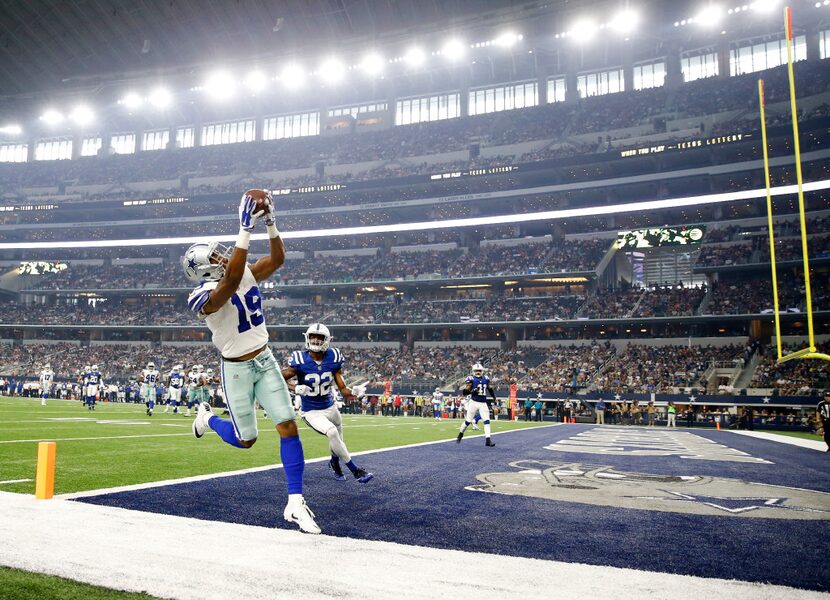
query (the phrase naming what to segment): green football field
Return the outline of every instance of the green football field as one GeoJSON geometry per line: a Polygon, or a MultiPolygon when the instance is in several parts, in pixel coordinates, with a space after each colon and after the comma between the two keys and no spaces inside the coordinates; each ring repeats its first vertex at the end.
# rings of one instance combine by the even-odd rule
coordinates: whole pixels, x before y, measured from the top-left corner
{"type": "MultiPolygon", "coordinates": [[[[93,413],[76,401],[49,400],[44,408],[39,399],[0,397],[0,491],[34,494],[37,447],[37,441],[57,441],[55,493],[60,494],[208,474],[276,464],[280,461],[278,435],[270,420],[259,415],[259,438],[255,446],[246,450],[231,448],[210,432],[197,441],[191,433],[192,418],[162,412],[163,407],[151,417],[146,416],[144,405],[100,403],[93,413]]],[[[356,452],[454,438],[461,421],[413,417],[390,417],[359,415],[344,415],[344,434],[349,451],[356,452]]],[[[327,439],[308,428],[302,421],[298,421],[306,459],[329,455],[327,439]]],[[[501,420],[493,422],[493,432],[538,426],[542,423],[509,422],[501,420]]],[[[480,431],[468,430],[466,436],[483,435],[480,431]]]]}

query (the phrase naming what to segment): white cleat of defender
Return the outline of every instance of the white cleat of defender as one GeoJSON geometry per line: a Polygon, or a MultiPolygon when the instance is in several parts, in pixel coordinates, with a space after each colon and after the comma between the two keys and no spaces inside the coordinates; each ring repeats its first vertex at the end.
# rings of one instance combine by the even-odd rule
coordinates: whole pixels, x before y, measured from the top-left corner
{"type": "Polygon", "coordinates": [[[198,404],[196,412],[196,417],[193,422],[192,426],[192,430],[196,438],[201,438],[209,427],[208,423],[213,414],[210,405],[206,402],[198,404]]]}
{"type": "Polygon", "coordinates": [[[314,520],[315,515],[309,508],[301,495],[297,494],[290,494],[288,502],[285,508],[283,516],[286,521],[296,523],[303,532],[311,534],[320,534],[321,530],[314,520]]]}

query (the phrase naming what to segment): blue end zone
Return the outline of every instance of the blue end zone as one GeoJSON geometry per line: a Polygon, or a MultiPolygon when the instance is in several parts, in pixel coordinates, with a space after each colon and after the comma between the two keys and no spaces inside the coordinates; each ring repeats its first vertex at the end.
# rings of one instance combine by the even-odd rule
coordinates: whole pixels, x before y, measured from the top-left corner
{"type": "MultiPolygon", "coordinates": [[[[334,481],[325,462],[306,465],[305,496],[325,534],[453,549],[779,584],[822,591],[830,591],[830,582],[824,564],[830,550],[830,496],[812,494],[813,508],[778,509],[783,518],[755,518],[732,513],[759,514],[752,504],[792,502],[798,491],[754,486],[751,499],[737,483],[739,498],[725,498],[723,491],[707,494],[709,482],[721,477],[830,493],[830,454],[723,432],[683,430],[775,464],[688,459],[677,456],[618,456],[554,451],[543,447],[597,428],[590,426],[570,425],[496,435],[497,448],[485,448],[483,437],[467,435],[460,445],[451,442],[359,456],[356,462],[377,475],[370,484],[334,481]],[[552,470],[562,476],[550,482],[534,476],[543,493],[591,493],[592,504],[512,494],[509,481],[494,494],[464,488],[483,484],[475,476],[489,473],[514,475],[522,469],[544,468],[550,464],[567,463],[552,470]],[[622,501],[648,503],[653,495],[666,496],[662,490],[700,475],[701,487],[690,488],[693,499],[671,496],[679,509],[674,513],[618,507],[622,501]],[[613,480],[626,477],[619,473],[644,473],[642,494],[614,496],[613,480]],[[716,514],[690,514],[686,507],[703,503],[716,514]],[[605,475],[593,481],[569,474],[582,471],[605,475]],[[813,520],[789,519],[789,514],[812,512],[813,520]]],[[[84,498],[79,501],[145,511],[271,527],[295,528],[281,519],[287,490],[283,471],[277,470],[84,498]]],[[[641,428],[620,428],[626,432],[647,431],[641,428]]]]}

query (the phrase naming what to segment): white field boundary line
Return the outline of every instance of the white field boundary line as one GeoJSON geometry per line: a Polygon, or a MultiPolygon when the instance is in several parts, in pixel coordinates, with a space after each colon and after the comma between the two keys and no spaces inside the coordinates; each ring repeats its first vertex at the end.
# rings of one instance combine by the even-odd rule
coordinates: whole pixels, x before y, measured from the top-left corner
{"type": "Polygon", "coordinates": [[[450,598],[457,600],[548,600],[556,598],[601,598],[605,600],[697,600],[701,598],[743,600],[827,600],[827,594],[767,584],[471,552],[323,535],[309,536],[296,531],[167,515],[83,503],[39,501],[30,496],[0,492],[0,510],[5,518],[0,521],[0,560],[1,565],[58,576],[110,588],[184,600],[305,598],[383,600],[394,597],[415,600],[450,598]],[[222,569],[202,569],[196,574],[181,567],[181,556],[222,556],[222,569]],[[475,579],[449,576],[435,564],[451,564],[462,573],[477,573],[475,579]],[[360,569],[342,568],[344,556],[360,556],[360,569]],[[138,569],[123,556],[141,555],[143,568],[138,569]],[[556,582],[554,591],[538,582],[556,582]],[[481,569],[487,565],[498,565],[499,569],[481,569]]]}
{"type": "MultiPolygon", "coordinates": [[[[62,494],[55,495],[54,498],[58,499],[69,500],[106,494],[155,488],[184,483],[189,483],[278,469],[283,467],[281,463],[231,471],[152,482],[62,494]]],[[[349,453],[353,456],[360,456],[445,443],[455,442],[455,438],[438,440],[349,453]]],[[[490,435],[496,435],[549,428],[564,425],[559,423],[555,423],[550,425],[496,432],[490,435]]],[[[328,455],[322,457],[307,459],[306,464],[328,461],[330,457],[328,455]]]]}
{"type": "Polygon", "coordinates": [[[15,479],[11,480],[8,480],[0,481],[0,485],[7,484],[21,483],[34,481],[32,480],[34,479],[15,479]]]}
{"type": "Polygon", "coordinates": [[[822,441],[810,440],[793,436],[782,435],[758,431],[734,430],[727,430],[732,433],[749,437],[787,444],[809,449],[823,452],[827,450],[826,444],[822,441]]]}
{"type": "MultiPolygon", "coordinates": [[[[32,443],[46,441],[82,441],[128,439],[185,436],[189,436],[193,433],[183,433],[177,434],[164,434],[123,435],[119,436],[98,436],[65,438],[51,437],[31,439],[0,440],[0,444],[21,443],[32,443]]],[[[393,428],[408,424],[406,423],[391,423],[389,424],[357,425],[351,425],[348,429],[380,428],[382,427],[393,428]]],[[[109,425],[120,426],[117,422],[98,423],[97,421],[71,421],[72,424],[84,424],[109,425]]],[[[492,433],[506,433],[510,431],[517,431],[547,427],[543,426],[519,427],[505,431],[492,433]]],[[[260,429],[259,434],[271,434],[276,433],[276,429],[260,429]]],[[[122,426],[127,426],[139,424],[154,424],[153,420],[140,423],[125,422],[122,426]]],[[[309,427],[303,423],[297,427],[311,431],[309,427]]],[[[470,437],[483,435],[483,432],[478,434],[471,432],[470,437]]],[[[169,425],[165,423],[156,423],[160,426],[169,425]]],[[[451,424],[452,420],[445,423],[435,424],[451,424]]],[[[46,420],[43,424],[51,424],[46,420]]]]}

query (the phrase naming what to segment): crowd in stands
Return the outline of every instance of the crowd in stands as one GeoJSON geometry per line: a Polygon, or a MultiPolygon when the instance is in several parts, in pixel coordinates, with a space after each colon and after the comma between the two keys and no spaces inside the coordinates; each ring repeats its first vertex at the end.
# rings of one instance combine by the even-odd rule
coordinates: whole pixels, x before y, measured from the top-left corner
{"type": "MultiPolygon", "coordinates": [[[[711,364],[724,362],[743,367],[751,352],[743,346],[652,346],[631,344],[618,354],[608,342],[554,347],[545,349],[529,347],[504,350],[466,346],[417,347],[413,350],[378,347],[350,348],[348,344],[338,345],[347,357],[344,371],[348,381],[368,381],[377,387],[391,381],[397,390],[428,392],[437,387],[447,388],[460,385],[474,362],[483,362],[496,388],[503,392],[512,382],[527,392],[573,392],[584,388],[612,393],[682,393],[691,388],[705,394],[709,383],[701,377],[711,364]]],[[[188,367],[196,363],[213,368],[218,366],[218,355],[211,344],[165,345],[161,346],[137,343],[83,346],[66,342],[0,346],[0,375],[35,377],[48,361],[59,380],[76,380],[82,365],[99,364],[106,381],[117,380],[124,383],[136,375],[152,360],[164,375],[177,362],[188,367]]],[[[764,347],[749,387],[775,389],[782,395],[813,395],[830,385],[830,364],[820,360],[794,360],[777,365],[774,347],[764,347]]],[[[818,352],[828,353],[830,344],[818,345],[818,352]]],[[[276,348],[278,356],[287,355],[291,349],[276,348]]],[[[785,345],[785,354],[801,348],[785,345]]]]}
{"type": "Polygon", "coordinates": [[[693,315],[706,293],[706,286],[685,287],[677,285],[675,286],[656,286],[647,288],[636,307],[632,316],[637,317],[672,317],[693,315]]]}
{"type": "Polygon", "coordinates": [[[589,385],[599,370],[614,354],[614,347],[607,343],[601,344],[595,342],[585,345],[555,346],[548,349],[544,361],[528,371],[527,375],[519,381],[522,387],[533,391],[551,391],[558,392],[575,391],[589,385]]]}
{"type": "Polygon", "coordinates": [[[619,353],[605,370],[592,380],[592,387],[599,390],[621,393],[671,393],[674,388],[696,388],[705,390],[708,383],[701,378],[710,363],[717,361],[742,361],[744,346],[730,345],[717,347],[711,346],[650,346],[629,344],[625,351],[619,353]]]}
{"type": "MultiPolygon", "coordinates": [[[[821,393],[822,389],[830,388],[830,361],[814,359],[796,359],[777,364],[777,350],[773,347],[766,347],[754,371],[750,387],[761,388],[773,388],[778,390],[781,395],[810,395],[814,393],[821,393]]],[[[784,355],[803,349],[804,346],[785,345],[782,350],[784,355]]],[[[830,352],[830,343],[817,344],[817,352],[826,354],[830,352]]]]}
{"type": "MultiPolygon", "coordinates": [[[[265,174],[294,169],[308,169],[310,173],[285,175],[270,181],[275,188],[371,178],[385,172],[394,175],[417,174],[431,169],[419,161],[411,162],[407,158],[452,151],[466,151],[472,140],[491,146],[538,140],[558,140],[568,136],[603,132],[646,124],[648,133],[659,131],[656,123],[670,117],[695,116],[754,107],[755,96],[752,92],[757,76],[753,74],[724,79],[712,78],[686,83],[670,95],[662,88],[585,98],[575,104],[555,103],[530,108],[338,136],[319,136],[192,148],[173,151],[141,151],[135,154],[87,157],[64,161],[44,161],[21,165],[9,163],[0,164],[0,192],[16,192],[29,187],[59,187],[66,184],[100,184],[114,187],[140,181],[160,181],[162,187],[174,193],[170,181],[184,182],[190,178],[237,174],[237,181],[226,184],[195,184],[193,189],[203,192],[223,191],[227,184],[239,188],[239,179],[257,173],[259,182],[265,174]],[[368,167],[327,178],[310,175],[311,170],[320,162],[327,164],[370,163],[368,167]],[[390,169],[382,163],[396,161],[390,169]]],[[[829,78],[821,61],[796,62],[800,96],[809,96],[826,90],[829,78]]],[[[770,102],[786,99],[786,68],[778,67],[764,72],[770,102]]],[[[464,168],[474,168],[477,164],[464,160],[464,168]]],[[[584,149],[594,152],[602,145],[591,145],[584,149]]],[[[453,169],[463,168],[458,163],[451,163],[453,169]]],[[[543,149],[539,158],[548,157],[543,149]]],[[[534,158],[532,151],[523,157],[534,158]]],[[[563,152],[561,147],[550,152],[563,152]]]]}
{"type": "MultiPolygon", "coordinates": [[[[368,255],[329,255],[300,259],[289,257],[274,277],[283,284],[396,280],[417,278],[456,277],[553,272],[571,272],[594,270],[609,244],[600,241],[567,241],[553,244],[529,243],[507,246],[484,246],[466,253],[461,249],[397,252],[381,254],[380,250],[368,255]]],[[[94,265],[70,262],[68,268],[60,272],[41,275],[27,283],[26,289],[88,289],[190,287],[177,260],[166,260],[161,263],[143,263],[94,265]]]]}

